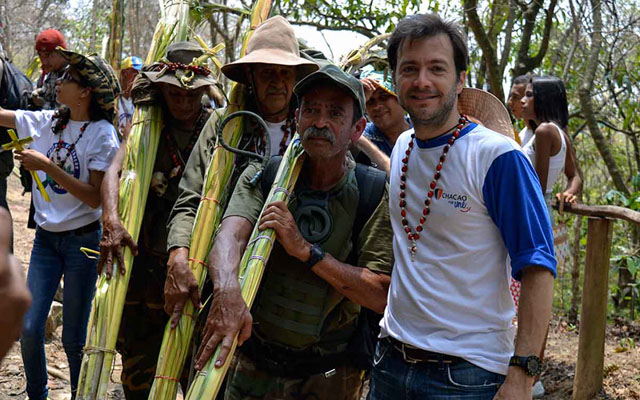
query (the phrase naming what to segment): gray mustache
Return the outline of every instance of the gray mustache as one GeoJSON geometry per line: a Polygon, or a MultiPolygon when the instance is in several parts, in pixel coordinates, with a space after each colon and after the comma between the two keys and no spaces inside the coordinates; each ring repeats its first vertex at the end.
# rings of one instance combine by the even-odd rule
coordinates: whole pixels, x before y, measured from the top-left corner
{"type": "Polygon", "coordinates": [[[326,127],[322,128],[318,128],[311,126],[305,130],[303,136],[303,140],[314,138],[321,138],[329,140],[330,143],[333,144],[335,143],[335,137],[333,133],[330,129],[326,127]]]}

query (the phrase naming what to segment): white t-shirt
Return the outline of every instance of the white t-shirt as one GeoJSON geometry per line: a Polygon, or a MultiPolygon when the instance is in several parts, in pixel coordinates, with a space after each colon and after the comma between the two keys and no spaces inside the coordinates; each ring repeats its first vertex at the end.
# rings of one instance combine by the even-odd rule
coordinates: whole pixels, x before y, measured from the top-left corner
{"type": "MultiPolygon", "coordinates": [[[[470,124],[463,131],[448,153],[432,198],[430,210],[417,243],[415,261],[411,261],[410,244],[401,221],[399,201],[402,162],[413,130],[403,133],[398,139],[391,156],[390,187],[390,215],[394,234],[393,245],[395,260],[387,304],[381,324],[381,337],[389,336],[422,349],[460,357],[489,371],[506,375],[514,338],[512,319],[515,314],[514,304],[509,291],[510,273],[519,281],[523,267],[539,265],[550,269],[555,274],[555,262],[550,222],[535,171],[515,141],[475,124],[470,124]],[[511,265],[507,265],[507,253],[511,256],[511,265]]],[[[451,134],[425,142],[417,140],[409,158],[406,176],[406,209],[409,226],[414,230],[422,214],[427,193],[444,146],[451,134]]]]}
{"type": "MultiPolygon", "coordinates": [[[[280,145],[284,135],[282,128],[283,125],[285,125],[286,121],[275,123],[265,121],[267,125],[268,129],[268,133],[270,137],[271,147],[271,156],[279,155],[280,151],[280,145]]],[[[291,135],[288,135],[286,145],[288,145],[291,139],[291,135]]]]}
{"type": "MultiPolygon", "coordinates": [[[[89,182],[90,170],[106,171],[118,149],[119,144],[114,127],[110,122],[103,120],[92,122],[88,125],[82,137],[78,141],[69,155],[68,150],[80,134],[80,129],[87,121],[70,121],[60,135],[54,134],[52,130],[54,111],[43,111],[35,112],[19,110],[15,115],[16,130],[20,138],[33,137],[34,141],[27,146],[54,160],[65,160],[64,169],[73,176],[83,182],[89,182]],[[64,142],[62,150],[56,151],[60,137],[64,142]]],[[[87,225],[99,219],[101,215],[101,208],[92,208],[69,193],[43,171],[36,171],[52,201],[46,202],[33,181],[32,194],[35,210],[34,218],[37,225],[46,230],[56,232],[71,230],[87,225]]]]}
{"type": "Polygon", "coordinates": [[[530,128],[525,126],[519,133],[519,137],[521,146],[523,146],[529,142],[533,136],[533,132],[530,128]]]}

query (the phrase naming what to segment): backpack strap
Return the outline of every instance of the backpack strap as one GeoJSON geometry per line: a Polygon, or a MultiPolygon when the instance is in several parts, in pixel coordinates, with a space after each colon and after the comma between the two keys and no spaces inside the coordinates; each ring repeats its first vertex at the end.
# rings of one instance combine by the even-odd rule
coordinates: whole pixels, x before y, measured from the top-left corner
{"type": "Polygon", "coordinates": [[[352,241],[355,247],[358,238],[362,229],[373,213],[380,202],[385,189],[386,177],[386,173],[373,167],[357,163],[355,169],[356,177],[359,193],[358,206],[352,234],[352,241]]]}
{"type": "Polygon", "coordinates": [[[263,172],[259,182],[263,196],[265,202],[268,195],[275,180],[276,175],[280,164],[282,160],[282,156],[273,156],[268,162],[263,172]]]}

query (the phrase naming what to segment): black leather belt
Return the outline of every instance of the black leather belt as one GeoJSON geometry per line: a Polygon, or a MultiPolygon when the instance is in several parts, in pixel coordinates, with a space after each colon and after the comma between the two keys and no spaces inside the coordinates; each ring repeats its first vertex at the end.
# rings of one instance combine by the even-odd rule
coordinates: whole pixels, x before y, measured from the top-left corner
{"type": "Polygon", "coordinates": [[[427,363],[450,364],[455,364],[464,360],[459,357],[424,350],[423,350],[399,341],[389,336],[387,338],[395,349],[402,354],[405,362],[412,363],[427,363]]]}
{"type": "Polygon", "coordinates": [[[82,235],[88,233],[93,232],[99,229],[101,225],[100,219],[99,219],[87,225],[71,230],[59,232],[55,232],[49,231],[38,226],[38,229],[42,229],[48,233],[57,234],[69,234],[82,235]]]}

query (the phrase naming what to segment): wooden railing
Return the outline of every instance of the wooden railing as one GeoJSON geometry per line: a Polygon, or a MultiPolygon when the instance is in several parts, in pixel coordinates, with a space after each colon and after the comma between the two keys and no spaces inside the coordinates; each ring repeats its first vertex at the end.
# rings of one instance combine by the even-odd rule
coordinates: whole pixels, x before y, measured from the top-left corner
{"type": "MultiPolygon", "coordinates": [[[[640,213],[626,208],[614,206],[593,206],[565,203],[561,211],[588,217],[587,244],[583,283],[579,337],[578,357],[573,387],[572,400],[585,400],[593,398],[602,389],[604,366],[604,350],[607,310],[610,257],[612,242],[613,223],[616,218],[640,225],[640,213]]],[[[557,202],[552,208],[559,210],[557,202]]]]}

